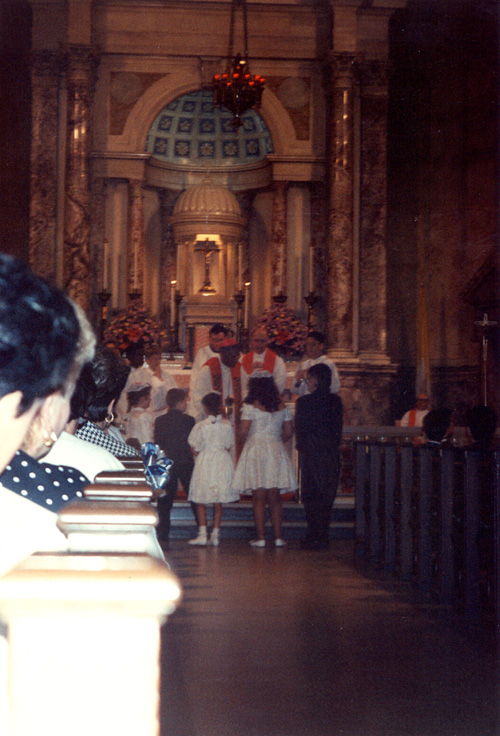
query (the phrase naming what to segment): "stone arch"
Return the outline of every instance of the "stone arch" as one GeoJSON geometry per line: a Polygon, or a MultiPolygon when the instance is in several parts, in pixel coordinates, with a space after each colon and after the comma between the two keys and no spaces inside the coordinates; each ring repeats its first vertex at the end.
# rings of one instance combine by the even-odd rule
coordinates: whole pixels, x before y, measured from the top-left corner
{"type": "MultiPolygon", "coordinates": [[[[110,148],[121,152],[144,153],[148,134],[153,123],[157,116],[165,106],[173,100],[182,95],[193,91],[200,86],[193,88],[193,78],[186,71],[170,74],[167,79],[169,85],[165,85],[165,79],[160,80],[148,88],[133,107],[127,119],[122,135],[113,137],[110,148]]],[[[275,154],[285,154],[295,150],[297,141],[295,131],[288,113],[280,101],[268,88],[264,93],[260,112],[271,134],[275,154]]]]}

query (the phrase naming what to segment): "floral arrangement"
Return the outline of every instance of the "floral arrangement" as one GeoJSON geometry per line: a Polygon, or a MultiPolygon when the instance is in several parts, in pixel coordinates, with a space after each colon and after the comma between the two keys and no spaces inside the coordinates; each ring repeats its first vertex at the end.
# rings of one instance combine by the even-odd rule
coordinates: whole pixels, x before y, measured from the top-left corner
{"type": "Polygon", "coordinates": [[[167,342],[167,332],[158,319],[152,317],[148,311],[140,302],[134,301],[124,310],[114,312],[104,334],[104,342],[107,346],[122,352],[134,345],[140,346],[146,349],[154,345],[164,346],[167,342]]]}
{"type": "Polygon", "coordinates": [[[292,309],[283,304],[276,304],[264,311],[254,327],[263,327],[267,332],[269,339],[269,347],[278,354],[287,359],[297,359],[301,357],[305,349],[305,343],[308,331],[306,324],[300,320],[292,309]]]}

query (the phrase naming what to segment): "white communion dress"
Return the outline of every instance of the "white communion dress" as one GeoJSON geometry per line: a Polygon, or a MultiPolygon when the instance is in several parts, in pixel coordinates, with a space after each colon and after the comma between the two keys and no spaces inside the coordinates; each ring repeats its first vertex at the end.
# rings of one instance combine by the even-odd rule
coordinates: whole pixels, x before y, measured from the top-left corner
{"type": "Polygon", "coordinates": [[[231,483],[234,470],[234,465],[229,450],[234,446],[234,432],[231,423],[220,416],[210,416],[194,425],[188,438],[188,444],[198,453],[190,483],[188,499],[194,502],[203,504],[226,503],[239,500],[239,494],[232,490],[231,483]]]}
{"type": "Polygon", "coordinates": [[[285,421],[291,421],[292,417],[289,409],[285,408],[275,412],[267,412],[245,403],[242,410],[241,420],[251,420],[249,433],[237,465],[233,480],[233,489],[244,495],[251,495],[252,490],[260,488],[267,489],[278,488],[282,494],[297,490],[298,486],[296,475],[289,456],[281,438],[282,426],[285,421]]]}

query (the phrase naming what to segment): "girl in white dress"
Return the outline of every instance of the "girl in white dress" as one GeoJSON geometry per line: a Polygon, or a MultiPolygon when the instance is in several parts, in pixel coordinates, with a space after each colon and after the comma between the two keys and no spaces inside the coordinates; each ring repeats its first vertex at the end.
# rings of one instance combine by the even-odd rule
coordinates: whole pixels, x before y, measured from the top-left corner
{"type": "Polygon", "coordinates": [[[298,487],[296,476],[291,461],[284,445],[293,435],[293,424],[290,410],[281,404],[279,393],[272,377],[266,370],[253,373],[249,381],[249,392],[244,402],[240,423],[241,439],[245,444],[237,465],[233,481],[233,488],[241,494],[252,495],[253,510],[257,539],[250,541],[251,546],[265,547],[265,522],[266,504],[268,504],[275,538],[275,546],[282,547],[285,543],[281,536],[282,514],[280,494],[295,491],[298,487]]]}
{"type": "Polygon", "coordinates": [[[198,536],[188,542],[192,545],[206,546],[208,543],[214,546],[219,546],[219,534],[222,518],[222,504],[239,500],[239,494],[230,487],[235,466],[228,451],[234,446],[234,433],[231,423],[221,417],[222,398],[217,392],[211,392],[203,397],[202,402],[207,418],[195,425],[189,434],[188,441],[196,458],[193,473],[190,482],[188,500],[196,503],[196,511],[198,527],[198,536]],[[207,504],[213,504],[213,527],[209,541],[207,537],[207,504]]]}

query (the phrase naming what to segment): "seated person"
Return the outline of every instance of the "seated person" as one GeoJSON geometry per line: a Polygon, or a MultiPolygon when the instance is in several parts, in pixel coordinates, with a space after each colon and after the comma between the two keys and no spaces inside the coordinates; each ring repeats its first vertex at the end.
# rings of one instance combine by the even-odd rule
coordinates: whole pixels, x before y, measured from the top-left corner
{"type": "Polygon", "coordinates": [[[466,422],[472,441],[472,446],[478,449],[491,449],[494,445],[494,440],[497,424],[497,415],[495,410],[491,407],[482,405],[471,408],[467,413],[466,418],[466,422]]]}
{"type": "Polygon", "coordinates": [[[82,369],[82,380],[85,384],[86,391],[82,400],[82,414],[75,436],[103,447],[117,457],[140,457],[140,452],[119,439],[111,430],[114,419],[114,407],[126,384],[129,371],[120,358],[108,348],[98,345],[94,360],[82,369]]]}
{"type": "Polygon", "coordinates": [[[86,409],[86,395],[87,383],[85,374],[80,374],[70,404],[70,414],[68,422],[64,430],[47,454],[41,458],[42,464],[46,462],[55,465],[65,464],[78,469],[81,473],[94,482],[96,475],[104,471],[119,471],[125,469],[123,464],[110,452],[104,448],[75,436],[74,434],[76,430],[79,418],[86,409]]]}
{"type": "Polygon", "coordinates": [[[428,395],[424,393],[419,393],[416,398],[415,407],[405,413],[396,425],[403,427],[422,427],[424,418],[428,413],[430,409],[430,403],[428,395]]]}
{"type": "Polygon", "coordinates": [[[50,447],[66,424],[69,412],[69,401],[82,364],[91,359],[94,347],[94,336],[83,312],[60,291],[33,274],[24,263],[0,253],[0,575],[4,573],[25,557],[36,551],[66,549],[66,540],[56,525],[58,509],[81,491],[88,480],[76,470],[43,465],[23,451],[16,452],[32,429],[26,445],[33,455],[39,456],[50,447]]]}
{"type": "Polygon", "coordinates": [[[441,445],[450,437],[453,432],[452,413],[450,409],[444,408],[429,411],[424,418],[423,423],[423,429],[425,440],[425,446],[437,446],[441,445]]]}

